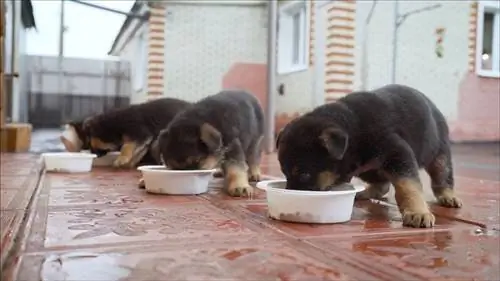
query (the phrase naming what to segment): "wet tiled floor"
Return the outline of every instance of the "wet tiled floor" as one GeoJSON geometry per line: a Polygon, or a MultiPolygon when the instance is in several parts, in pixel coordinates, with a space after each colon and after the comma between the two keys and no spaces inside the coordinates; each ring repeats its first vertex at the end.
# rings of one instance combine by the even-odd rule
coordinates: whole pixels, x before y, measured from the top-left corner
{"type": "MultiPolygon", "coordinates": [[[[28,206],[29,193],[36,189],[26,178],[36,170],[36,162],[27,155],[2,157],[2,251],[5,236],[16,219],[19,223],[27,209],[25,226],[18,236],[17,251],[8,259],[2,280],[288,280],[500,280],[500,179],[499,146],[459,146],[454,148],[457,192],[463,199],[465,206],[458,211],[432,206],[437,218],[437,226],[432,229],[402,228],[400,215],[391,198],[384,202],[356,202],[351,222],[334,225],[319,225],[286,223],[268,219],[264,192],[258,192],[253,200],[232,198],[223,193],[219,187],[213,187],[208,193],[198,196],[165,196],[148,194],[136,187],[138,173],[101,168],[87,174],[43,174],[32,204],[28,206]]],[[[280,178],[278,163],[273,155],[266,157],[261,169],[268,175],[280,178]]],[[[432,201],[432,194],[426,185],[426,196],[432,201]]]]}

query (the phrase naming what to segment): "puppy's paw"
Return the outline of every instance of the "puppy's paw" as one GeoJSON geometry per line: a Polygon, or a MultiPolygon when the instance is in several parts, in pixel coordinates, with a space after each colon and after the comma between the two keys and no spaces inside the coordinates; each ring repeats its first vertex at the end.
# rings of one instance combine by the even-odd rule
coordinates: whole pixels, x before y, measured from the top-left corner
{"type": "Polygon", "coordinates": [[[218,169],[214,172],[213,177],[218,178],[223,178],[224,176],[224,174],[222,170],[220,169],[218,169]]]}
{"type": "Polygon", "coordinates": [[[459,198],[454,195],[454,190],[451,188],[446,188],[437,193],[436,195],[437,201],[439,205],[450,208],[461,208],[463,204],[462,205],[462,201],[459,198]]]}
{"type": "Polygon", "coordinates": [[[229,195],[233,197],[242,197],[246,196],[251,198],[253,196],[254,190],[250,185],[240,185],[232,184],[234,185],[229,185],[227,189],[229,195]]]}
{"type": "Polygon", "coordinates": [[[252,166],[249,168],[248,175],[248,180],[252,182],[257,182],[261,180],[261,174],[260,167],[258,166],[252,166]]]}
{"type": "Polygon", "coordinates": [[[389,190],[389,186],[382,185],[384,186],[376,185],[369,185],[366,189],[360,192],[356,193],[355,198],[355,200],[363,200],[376,199],[378,200],[383,199],[388,192],[389,190]]]}
{"type": "Polygon", "coordinates": [[[403,225],[405,226],[417,228],[430,228],[434,226],[435,222],[435,217],[430,211],[424,212],[418,212],[407,211],[403,212],[402,217],[403,225]]]}
{"type": "Polygon", "coordinates": [[[128,168],[130,161],[131,160],[127,157],[125,157],[121,155],[117,157],[113,163],[113,167],[117,168],[121,168],[126,167],[128,168]]]}
{"type": "Polygon", "coordinates": [[[143,178],[140,178],[138,184],[138,188],[143,189],[145,189],[145,183],[143,178]]]}

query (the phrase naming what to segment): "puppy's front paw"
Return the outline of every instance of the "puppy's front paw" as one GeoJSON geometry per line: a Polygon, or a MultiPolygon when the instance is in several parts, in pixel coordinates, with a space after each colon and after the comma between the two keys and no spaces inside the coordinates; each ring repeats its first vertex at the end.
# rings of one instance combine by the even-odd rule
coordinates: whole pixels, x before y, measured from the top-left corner
{"type": "Polygon", "coordinates": [[[248,180],[253,182],[257,182],[261,180],[261,174],[260,167],[258,166],[251,166],[249,169],[248,176],[248,180]]]}
{"type": "Polygon", "coordinates": [[[434,226],[435,222],[435,217],[430,211],[424,212],[419,212],[405,211],[402,215],[403,225],[406,226],[417,228],[430,228],[434,226]]]}
{"type": "Polygon", "coordinates": [[[130,159],[127,157],[125,157],[121,155],[117,157],[113,163],[113,167],[117,168],[128,167],[130,162],[130,159]]]}
{"type": "Polygon", "coordinates": [[[451,192],[447,192],[437,197],[437,201],[439,205],[450,208],[461,208],[463,204],[462,201],[451,192]]]}
{"type": "Polygon", "coordinates": [[[233,185],[229,185],[227,189],[229,195],[233,197],[245,197],[243,196],[251,197],[253,196],[254,190],[250,185],[243,185],[231,184],[233,185]]]}
{"type": "Polygon", "coordinates": [[[145,189],[145,183],[143,178],[140,178],[138,184],[138,188],[143,189],[145,189]]]}

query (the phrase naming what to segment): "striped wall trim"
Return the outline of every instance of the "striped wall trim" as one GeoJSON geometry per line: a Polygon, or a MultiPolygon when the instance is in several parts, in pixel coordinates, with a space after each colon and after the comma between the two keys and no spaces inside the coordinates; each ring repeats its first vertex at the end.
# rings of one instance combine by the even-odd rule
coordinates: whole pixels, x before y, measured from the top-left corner
{"type": "Polygon", "coordinates": [[[334,101],[352,92],[354,83],[355,66],[354,57],[355,53],[356,9],[356,1],[336,1],[327,7],[327,16],[328,20],[327,29],[326,48],[325,52],[326,56],[325,85],[325,101],[330,102],[334,101]]]}
{"type": "Polygon", "coordinates": [[[468,68],[469,72],[475,72],[476,62],[476,48],[477,26],[477,19],[478,7],[478,3],[479,2],[475,1],[470,4],[469,24],[468,39],[468,68]]]}
{"type": "Polygon", "coordinates": [[[315,13],[315,9],[316,1],[309,1],[310,5],[310,25],[309,50],[309,65],[312,66],[314,65],[314,56],[315,36],[315,18],[316,14],[315,13]]]}
{"type": "Polygon", "coordinates": [[[148,97],[150,96],[154,99],[156,96],[163,95],[164,91],[164,62],[165,30],[165,17],[166,13],[164,5],[155,5],[150,8],[150,14],[148,34],[148,72],[147,77],[148,97]]]}

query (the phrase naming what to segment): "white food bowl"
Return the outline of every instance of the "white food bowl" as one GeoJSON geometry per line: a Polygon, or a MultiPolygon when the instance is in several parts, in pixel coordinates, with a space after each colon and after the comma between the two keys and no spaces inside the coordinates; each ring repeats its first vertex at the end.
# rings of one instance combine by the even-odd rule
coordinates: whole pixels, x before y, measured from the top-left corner
{"type": "Polygon", "coordinates": [[[273,219],[292,222],[309,223],[322,223],[320,224],[348,222],[351,219],[356,192],[364,191],[365,187],[360,185],[356,185],[346,184],[334,191],[315,191],[289,190],[285,189],[286,184],[286,180],[270,180],[268,181],[262,181],[257,183],[257,188],[265,190],[268,204],[268,215],[273,219]]]}
{"type": "Polygon", "coordinates": [[[209,184],[213,177],[213,173],[217,170],[214,169],[210,170],[170,170],[162,165],[148,165],[138,167],[138,170],[142,172],[145,188],[147,192],[160,194],[181,195],[194,195],[207,192],[209,184]]]}
{"type": "Polygon", "coordinates": [[[57,172],[68,172],[72,173],[85,172],[90,172],[92,168],[93,159],[97,156],[94,154],[85,153],[69,152],[59,152],[55,153],[43,153],[42,155],[44,162],[46,171],[57,172]]]}

